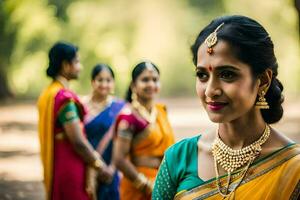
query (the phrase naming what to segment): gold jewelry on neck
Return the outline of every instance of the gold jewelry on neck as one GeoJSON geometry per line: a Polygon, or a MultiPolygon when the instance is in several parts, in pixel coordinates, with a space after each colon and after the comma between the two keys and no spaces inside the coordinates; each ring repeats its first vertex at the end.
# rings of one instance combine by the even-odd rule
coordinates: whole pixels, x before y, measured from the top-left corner
{"type": "MultiPolygon", "coordinates": [[[[152,124],[153,123],[156,121],[157,114],[157,110],[154,105],[153,107],[152,105],[151,112],[150,112],[141,104],[140,103],[137,99],[137,96],[136,98],[132,98],[132,102],[131,103],[132,107],[136,109],[142,117],[148,121],[148,122],[152,124]]],[[[134,93],[133,93],[133,94],[137,95],[134,93]]]]}
{"type": "Polygon", "coordinates": [[[104,100],[100,102],[91,100],[93,99],[92,98],[91,96],[88,102],[88,107],[89,113],[93,116],[97,115],[99,113],[108,105],[112,102],[113,98],[112,96],[109,96],[104,100]]]}
{"type": "Polygon", "coordinates": [[[214,164],[216,176],[216,182],[219,194],[225,198],[231,196],[234,192],[239,186],[245,177],[250,166],[253,162],[255,158],[251,159],[248,163],[246,167],[242,170],[241,169],[242,174],[239,181],[238,182],[230,192],[229,189],[231,178],[232,173],[230,171],[227,175],[227,183],[225,187],[224,186],[224,191],[222,190],[221,181],[220,183],[220,178],[218,170],[217,161],[215,157],[214,158],[214,164]]]}
{"type": "Polygon", "coordinates": [[[224,22],[223,22],[204,40],[206,41],[204,41],[208,48],[207,51],[208,54],[212,54],[213,52],[213,51],[212,47],[216,44],[218,39],[217,36],[217,32],[224,24],[224,22]]]}
{"type": "Polygon", "coordinates": [[[268,125],[266,125],[264,131],[262,135],[258,140],[251,144],[241,149],[235,150],[230,147],[223,142],[220,138],[217,130],[217,136],[212,145],[212,152],[214,157],[223,169],[230,173],[243,166],[254,158],[256,158],[260,153],[262,149],[260,145],[264,144],[269,137],[270,135],[270,129],[268,125]]]}
{"type": "Polygon", "coordinates": [[[225,198],[232,195],[237,188],[245,177],[250,166],[258,155],[259,155],[262,149],[260,146],[266,142],[270,135],[270,127],[266,124],[264,131],[262,135],[258,140],[247,146],[239,150],[235,150],[230,147],[223,142],[220,137],[217,129],[217,136],[212,145],[212,151],[214,159],[214,164],[216,176],[216,182],[218,189],[219,193],[225,198]],[[245,165],[247,164],[245,168],[241,170],[242,175],[238,182],[230,192],[229,189],[231,178],[232,172],[241,167],[245,165]],[[219,178],[218,164],[227,171],[228,175],[227,176],[227,183],[225,187],[224,185],[224,190],[221,189],[221,184],[219,178]]]}

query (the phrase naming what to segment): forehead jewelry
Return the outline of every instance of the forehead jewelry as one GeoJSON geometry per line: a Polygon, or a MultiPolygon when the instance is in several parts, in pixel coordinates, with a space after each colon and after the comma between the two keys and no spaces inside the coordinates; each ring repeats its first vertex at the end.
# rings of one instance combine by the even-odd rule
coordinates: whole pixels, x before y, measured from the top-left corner
{"type": "Polygon", "coordinates": [[[155,70],[155,69],[151,63],[149,62],[145,62],[145,67],[149,70],[155,70]]]}
{"type": "Polygon", "coordinates": [[[207,46],[208,47],[207,52],[208,54],[212,54],[213,52],[213,51],[212,47],[216,44],[218,39],[217,38],[217,32],[224,24],[224,22],[223,22],[205,39],[205,43],[207,46]]]}

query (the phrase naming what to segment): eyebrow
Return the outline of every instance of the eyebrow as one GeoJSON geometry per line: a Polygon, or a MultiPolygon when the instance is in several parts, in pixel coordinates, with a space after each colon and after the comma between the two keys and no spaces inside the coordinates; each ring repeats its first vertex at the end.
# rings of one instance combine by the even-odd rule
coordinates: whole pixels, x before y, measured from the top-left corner
{"type": "MultiPolygon", "coordinates": [[[[240,71],[240,69],[236,67],[229,65],[223,65],[219,66],[216,66],[214,69],[218,71],[226,70],[239,71],[240,71]]],[[[196,70],[207,70],[207,67],[202,66],[198,65],[197,67],[196,65],[196,70]]]]}

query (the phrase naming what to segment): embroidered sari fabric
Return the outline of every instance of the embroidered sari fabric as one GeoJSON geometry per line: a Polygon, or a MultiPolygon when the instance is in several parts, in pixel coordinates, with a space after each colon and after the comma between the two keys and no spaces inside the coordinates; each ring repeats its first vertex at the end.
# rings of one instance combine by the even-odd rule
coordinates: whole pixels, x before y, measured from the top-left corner
{"type": "MultiPolygon", "coordinates": [[[[113,125],[115,121],[117,115],[125,104],[122,100],[113,100],[109,105],[102,110],[99,114],[85,122],[85,128],[87,137],[89,141],[92,145],[100,154],[108,166],[111,162],[112,157],[113,141],[112,142],[113,135],[113,125]]],[[[119,177],[117,171],[114,176],[113,180],[111,184],[103,184],[99,186],[97,193],[97,199],[102,200],[104,199],[117,200],[119,199],[119,177]]]]}
{"type": "MultiPolygon", "coordinates": [[[[174,137],[173,132],[168,120],[166,110],[163,105],[158,104],[156,105],[157,113],[156,123],[151,124],[136,113],[132,109],[130,106],[127,106],[122,110],[117,119],[116,126],[117,137],[121,137],[126,138],[131,140],[131,151],[129,157],[130,158],[142,156],[157,157],[162,158],[166,149],[174,143],[174,137]],[[118,128],[124,127],[125,126],[130,127],[130,133],[124,134],[118,132],[118,128]]],[[[140,191],[135,188],[130,180],[125,177],[121,180],[120,192],[121,200],[135,200],[142,199],[146,200],[151,198],[150,196],[146,196],[140,191]]],[[[154,181],[158,170],[159,169],[141,166],[136,166],[137,171],[142,173],[148,178],[152,181],[154,181]]]]}
{"type": "MultiPolygon", "coordinates": [[[[243,200],[250,199],[276,199],[280,200],[289,199],[298,199],[300,194],[300,146],[296,144],[290,144],[275,152],[257,161],[251,165],[245,177],[238,188],[229,196],[224,198],[219,194],[215,178],[205,181],[198,177],[197,164],[197,141],[202,137],[198,136],[197,137],[186,139],[172,146],[166,153],[158,174],[155,184],[153,194],[153,199],[176,199],[180,200],[191,199],[209,199],[213,200],[226,199],[239,199],[243,200]]],[[[242,173],[237,172],[233,176],[233,180],[228,190],[231,191],[239,181],[242,173]]],[[[221,177],[222,187],[227,183],[227,174],[221,177]]]]}
{"type": "Polygon", "coordinates": [[[41,150],[41,156],[44,169],[44,180],[46,191],[46,198],[55,200],[72,199],[80,199],[85,200],[89,199],[85,190],[85,165],[83,161],[73,148],[64,133],[63,124],[60,123],[58,119],[60,113],[68,103],[73,102],[75,103],[79,116],[79,122],[82,124],[85,113],[85,110],[76,95],[63,87],[61,83],[55,80],[41,95],[38,100],[39,120],[39,134],[41,150]],[[63,135],[63,137],[55,137],[59,135],[63,135]]]}

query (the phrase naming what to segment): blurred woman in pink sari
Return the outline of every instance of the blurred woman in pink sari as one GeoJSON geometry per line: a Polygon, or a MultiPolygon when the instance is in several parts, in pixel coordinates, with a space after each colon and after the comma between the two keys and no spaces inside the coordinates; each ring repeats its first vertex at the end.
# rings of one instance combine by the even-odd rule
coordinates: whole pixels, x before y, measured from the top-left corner
{"type": "Polygon", "coordinates": [[[38,100],[39,120],[39,135],[41,150],[41,157],[44,170],[44,181],[47,200],[65,200],[69,199],[76,200],[86,200],[95,198],[93,191],[93,185],[86,181],[86,173],[96,176],[96,172],[99,172],[103,181],[106,182],[111,182],[112,175],[110,171],[102,160],[98,153],[96,153],[86,139],[83,126],[83,121],[86,113],[84,107],[76,95],[69,89],[68,84],[69,80],[77,79],[80,71],[81,67],[76,47],[70,44],[59,42],[54,45],[50,50],[49,55],[49,66],[47,70],[47,75],[53,79],[50,85],[43,91],[38,100]]]}

